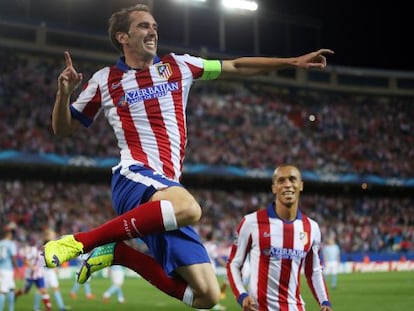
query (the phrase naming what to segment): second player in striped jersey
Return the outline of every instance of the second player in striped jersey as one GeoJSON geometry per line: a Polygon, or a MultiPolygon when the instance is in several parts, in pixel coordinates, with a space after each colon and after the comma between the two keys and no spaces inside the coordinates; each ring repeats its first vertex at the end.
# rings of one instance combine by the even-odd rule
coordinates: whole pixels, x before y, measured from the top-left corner
{"type": "Polygon", "coordinates": [[[276,199],[265,208],[247,215],[242,219],[238,227],[235,241],[230,254],[227,269],[228,278],[233,292],[243,311],[305,311],[305,303],[300,294],[300,282],[302,268],[306,277],[309,286],[322,311],[331,311],[331,307],[321,265],[319,254],[321,242],[321,233],[318,224],[299,210],[299,200],[300,192],[304,189],[300,171],[293,165],[284,165],[279,167],[274,171],[272,183],[272,191],[276,199]],[[250,271],[250,278],[247,291],[243,283],[242,276],[243,266],[247,257],[249,257],[250,271]]]}

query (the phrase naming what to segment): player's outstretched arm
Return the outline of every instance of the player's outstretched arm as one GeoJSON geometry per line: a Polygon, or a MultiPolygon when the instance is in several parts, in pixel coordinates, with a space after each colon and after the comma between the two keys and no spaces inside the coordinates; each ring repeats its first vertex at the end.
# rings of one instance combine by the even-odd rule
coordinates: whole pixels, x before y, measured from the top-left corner
{"type": "Polygon", "coordinates": [[[222,76],[237,75],[254,75],[266,73],[277,70],[288,68],[318,69],[324,69],[327,65],[327,61],[326,56],[334,54],[334,51],[329,49],[320,49],[300,56],[283,58],[284,57],[242,57],[231,60],[224,60],[222,64],[222,76]]]}

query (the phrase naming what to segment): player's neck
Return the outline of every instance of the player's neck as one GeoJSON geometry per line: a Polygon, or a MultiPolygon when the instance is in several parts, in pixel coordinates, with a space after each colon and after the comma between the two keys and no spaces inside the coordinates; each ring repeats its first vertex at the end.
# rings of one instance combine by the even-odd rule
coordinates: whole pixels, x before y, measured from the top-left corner
{"type": "Polygon", "coordinates": [[[279,218],[286,221],[292,221],[296,219],[297,215],[297,207],[295,206],[289,206],[278,204],[276,206],[276,212],[279,218]]]}
{"type": "Polygon", "coordinates": [[[129,68],[137,70],[142,70],[147,68],[153,64],[153,57],[149,58],[138,57],[134,55],[125,55],[125,62],[128,66],[129,68]]]}

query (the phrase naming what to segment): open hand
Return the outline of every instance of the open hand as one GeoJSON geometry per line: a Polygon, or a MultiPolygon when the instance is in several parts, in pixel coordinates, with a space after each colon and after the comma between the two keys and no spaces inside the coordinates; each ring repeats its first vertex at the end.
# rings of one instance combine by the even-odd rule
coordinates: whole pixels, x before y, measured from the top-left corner
{"type": "Polygon", "coordinates": [[[308,69],[314,68],[318,69],[322,69],[326,67],[327,63],[325,55],[330,54],[328,55],[334,54],[334,51],[329,49],[319,49],[319,50],[297,57],[295,62],[298,67],[308,69]]]}

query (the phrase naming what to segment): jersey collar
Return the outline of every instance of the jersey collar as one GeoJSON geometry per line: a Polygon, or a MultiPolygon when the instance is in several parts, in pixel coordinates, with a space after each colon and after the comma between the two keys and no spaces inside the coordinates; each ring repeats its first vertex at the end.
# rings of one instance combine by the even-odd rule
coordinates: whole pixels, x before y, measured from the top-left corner
{"type": "MultiPolygon", "coordinates": [[[[280,218],[276,213],[275,204],[276,203],[272,202],[268,205],[267,209],[267,213],[270,219],[271,218],[280,218]]],[[[302,220],[302,214],[300,210],[298,208],[296,219],[302,220]]],[[[286,222],[288,221],[286,221],[281,219],[282,221],[286,222]]],[[[291,222],[287,222],[290,223],[294,221],[292,221],[291,222]]]]}
{"type": "MultiPolygon", "coordinates": [[[[121,56],[118,60],[116,64],[116,67],[121,70],[125,72],[126,72],[131,69],[135,69],[130,67],[125,63],[125,56],[121,56]]],[[[153,63],[159,63],[161,60],[159,56],[157,54],[154,58],[153,63]]]]}

